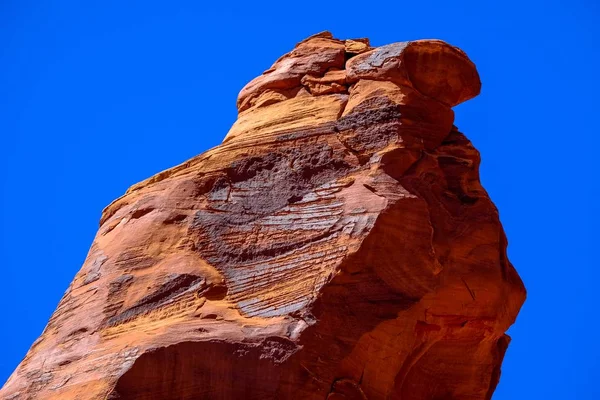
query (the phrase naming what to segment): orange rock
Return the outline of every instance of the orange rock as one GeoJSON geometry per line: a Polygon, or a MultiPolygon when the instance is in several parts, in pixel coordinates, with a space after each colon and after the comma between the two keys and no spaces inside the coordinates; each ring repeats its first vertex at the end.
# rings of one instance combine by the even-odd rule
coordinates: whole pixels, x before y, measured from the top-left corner
{"type": "Polygon", "coordinates": [[[462,51],[440,40],[421,40],[409,42],[402,42],[383,46],[357,56],[349,60],[346,67],[349,82],[365,79],[391,81],[404,86],[410,86],[416,89],[424,95],[437,100],[451,107],[463,102],[479,94],[481,85],[478,74],[474,65],[462,51]]]}
{"type": "Polygon", "coordinates": [[[346,83],[346,74],[345,70],[328,70],[322,77],[309,75],[304,76],[301,81],[302,85],[308,88],[311,94],[316,96],[325,94],[336,93],[347,93],[348,89],[346,83]]]}
{"type": "Polygon", "coordinates": [[[345,52],[351,55],[354,55],[362,53],[371,49],[370,46],[369,39],[365,38],[360,39],[349,39],[344,41],[345,45],[345,52]]]}
{"type": "Polygon", "coordinates": [[[506,240],[496,209],[478,180],[479,155],[467,138],[454,127],[451,107],[476,95],[481,87],[475,67],[461,51],[441,41],[406,42],[370,49],[367,41],[339,41],[326,32],[307,38],[263,75],[249,83],[238,96],[239,118],[220,146],[138,184],[104,210],[101,225],[86,260],[42,334],[0,392],[1,399],[415,399],[489,399],[499,379],[502,359],[510,339],[504,333],[516,318],[526,291],[506,255],[506,240]]]}

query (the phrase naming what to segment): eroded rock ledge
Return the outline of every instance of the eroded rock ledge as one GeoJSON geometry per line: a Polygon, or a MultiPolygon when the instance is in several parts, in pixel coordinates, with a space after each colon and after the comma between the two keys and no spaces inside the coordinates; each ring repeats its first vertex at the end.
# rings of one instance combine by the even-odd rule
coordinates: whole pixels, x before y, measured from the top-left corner
{"type": "Polygon", "coordinates": [[[239,116],[222,145],[136,185],[104,210],[100,228],[87,258],[42,334],[0,393],[1,399],[403,399],[490,399],[499,378],[502,359],[510,339],[504,333],[513,322],[525,298],[524,286],[506,256],[506,241],[496,209],[478,180],[479,154],[454,125],[452,107],[479,94],[480,83],[476,68],[461,50],[434,39],[372,47],[367,39],[338,40],[326,31],[306,39],[242,89],[237,100],[239,116]]]}

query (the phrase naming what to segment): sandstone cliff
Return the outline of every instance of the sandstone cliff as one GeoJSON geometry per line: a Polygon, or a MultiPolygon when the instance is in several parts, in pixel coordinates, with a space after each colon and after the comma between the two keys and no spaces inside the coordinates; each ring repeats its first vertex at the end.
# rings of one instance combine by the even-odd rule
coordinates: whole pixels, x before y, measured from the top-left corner
{"type": "Polygon", "coordinates": [[[1,399],[400,399],[404,400],[489,399],[499,379],[501,362],[510,339],[504,333],[513,322],[525,298],[524,286],[506,256],[507,244],[496,209],[478,180],[479,153],[454,125],[452,107],[479,94],[480,80],[474,65],[461,50],[437,40],[412,41],[371,48],[367,39],[336,40],[327,31],[304,40],[240,92],[238,100],[239,117],[220,146],[138,184],[104,210],[99,229],[88,256],[43,332],[1,391],[1,399]]]}

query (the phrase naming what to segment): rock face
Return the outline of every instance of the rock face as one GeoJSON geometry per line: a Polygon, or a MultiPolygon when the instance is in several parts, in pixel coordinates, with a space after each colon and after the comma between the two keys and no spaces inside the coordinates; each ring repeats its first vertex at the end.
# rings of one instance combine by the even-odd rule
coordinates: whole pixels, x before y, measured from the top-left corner
{"type": "Polygon", "coordinates": [[[504,333],[513,322],[525,298],[524,286],[506,256],[507,244],[496,209],[478,180],[479,153],[454,125],[452,107],[479,94],[480,82],[475,66],[462,51],[438,40],[406,41],[372,49],[367,39],[336,40],[327,31],[304,40],[241,91],[238,99],[239,117],[220,146],[138,184],[104,210],[99,229],[88,256],[43,332],[0,393],[1,399],[400,399],[405,400],[490,399],[500,376],[500,366],[510,338],[504,333]]]}

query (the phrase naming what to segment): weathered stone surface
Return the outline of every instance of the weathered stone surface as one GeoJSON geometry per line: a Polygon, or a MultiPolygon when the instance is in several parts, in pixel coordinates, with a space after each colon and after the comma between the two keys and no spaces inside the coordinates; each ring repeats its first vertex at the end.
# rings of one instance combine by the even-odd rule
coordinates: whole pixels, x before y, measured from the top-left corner
{"type": "Polygon", "coordinates": [[[478,179],[479,155],[467,138],[454,127],[451,107],[478,94],[481,85],[475,67],[461,51],[445,43],[431,40],[401,43],[371,49],[367,40],[342,41],[325,32],[305,40],[242,90],[238,100],[240,116],[220,146],[138,184],[104,210],[101,225],[88,256],[43,333],[1,391],[1,399],[438,399],[489,399],[499,379],[501,362],[510,339],[504,333],[513,322],[525,298],[524,286],[506,256],[506,242],[497,211],[478,179]]]}

